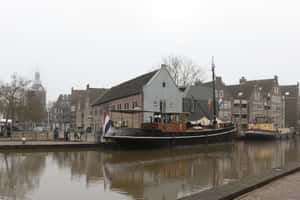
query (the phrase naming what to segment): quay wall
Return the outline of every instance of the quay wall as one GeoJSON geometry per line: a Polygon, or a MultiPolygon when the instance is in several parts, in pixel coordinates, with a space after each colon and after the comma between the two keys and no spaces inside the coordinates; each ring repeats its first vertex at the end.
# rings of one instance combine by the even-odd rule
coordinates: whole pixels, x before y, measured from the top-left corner
{"type": "Polygon", "coordinates": [[[198,193],[196,193],[186,197],[180,198],[177,200],[233,200],[241,196],[265,185],[281,178],[292,174],[296,172],[300,171],[300,162],[293,162],[282,168],[277,168],[267,172],[261,176],[250,177],[244,180],[239,181],[225,185],[214,188],[213,189],[198,193]]]}

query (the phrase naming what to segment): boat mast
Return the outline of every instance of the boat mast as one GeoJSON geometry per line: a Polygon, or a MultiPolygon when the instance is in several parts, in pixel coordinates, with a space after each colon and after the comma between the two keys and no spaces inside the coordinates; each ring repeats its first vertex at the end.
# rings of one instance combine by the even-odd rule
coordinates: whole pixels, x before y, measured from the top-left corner
{"type": "Polygon", "coordinates": [[[216,113],[216,99],[215,84],[215,70],[214,57],[212,57],[212,78],[213,82],[212,80],[213,92],[213,125],[212,123],[214,130],[217,126],[216,113]]]}

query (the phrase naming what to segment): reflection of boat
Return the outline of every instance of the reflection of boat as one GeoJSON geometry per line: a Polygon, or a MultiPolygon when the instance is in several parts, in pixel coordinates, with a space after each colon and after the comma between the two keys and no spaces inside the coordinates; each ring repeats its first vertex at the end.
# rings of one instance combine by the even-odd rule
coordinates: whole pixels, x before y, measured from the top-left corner
{"type": "Polygon", "coordinates": [[[126,114],[149,113],[154,114],[150,118],[150,122],[146,123],[142,123],[141,128],[116,127],[111,127],[112,122],[104,125],[105,132],[104,137],[122,145],[130,147],[143,147],[167,145],[181,145],[205,143],[222,142],[232,140],[235,133],[235,127],[231,122],[229,123],[218,124],[216,118],[215,83],[214,63],[212,67],[213,77],[213,111],[214,115],[211,125],[205,129],[197,129],[190,127],[186,119],[187,113],[168,113],[160,111],[160,112],[145,111],[139,110],[113,110],[110,112],[116,112],[121,114],[126,114]]]}
{"type": "Polygon", "coordinates": [[[111,190],[119,191],[133,197],[133,199],[176,199],[196,191],[208,189],[221,184],[227,181],[226,174],[230,173],[232,169],[231,160],[231,155],[234,149],[234,144],[229,143],[224,144],[202,145],[195,147],[184,147],[168,149],[162,149],[147,151],[148,150],[132,151],[112,151],[110,155],[103,161],[103,173],[105,177],[105,182],[109,184],[111,190]]]}

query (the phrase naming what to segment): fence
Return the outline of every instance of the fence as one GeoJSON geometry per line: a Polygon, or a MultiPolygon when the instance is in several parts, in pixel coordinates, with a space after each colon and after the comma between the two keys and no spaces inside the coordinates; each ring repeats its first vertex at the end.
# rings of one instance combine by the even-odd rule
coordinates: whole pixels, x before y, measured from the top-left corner
{"type": "Polygon", "coordinates": [[[26,139],[26,141],[39,141],[48,140],[50,139],[50,135],[49,132],[38,132],[22,131],[18,131],[16,132],[12,132],[11,137],[8,139],[13,140],[22,140],[23,137],[27,138],[26,139]]]}

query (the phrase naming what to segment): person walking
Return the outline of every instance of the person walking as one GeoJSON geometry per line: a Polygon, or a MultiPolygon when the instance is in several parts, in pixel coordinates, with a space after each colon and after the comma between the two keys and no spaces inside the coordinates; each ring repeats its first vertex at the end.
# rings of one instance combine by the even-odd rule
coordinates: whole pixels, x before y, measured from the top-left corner
{"type": "Polygon", "coordinates": [[[56,141],[58,138],[58,128],[55,128],[54,131],[54,140],[56,141]]]}

